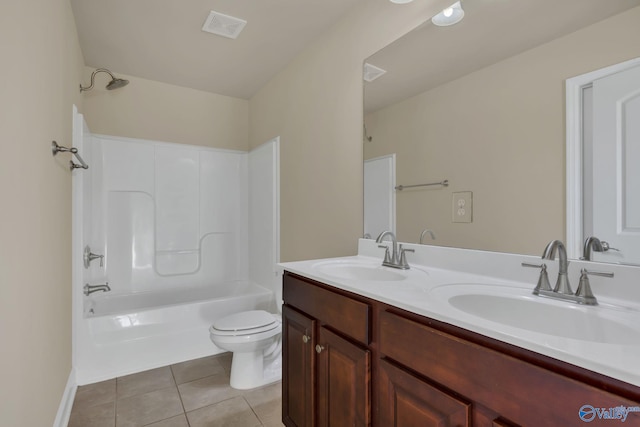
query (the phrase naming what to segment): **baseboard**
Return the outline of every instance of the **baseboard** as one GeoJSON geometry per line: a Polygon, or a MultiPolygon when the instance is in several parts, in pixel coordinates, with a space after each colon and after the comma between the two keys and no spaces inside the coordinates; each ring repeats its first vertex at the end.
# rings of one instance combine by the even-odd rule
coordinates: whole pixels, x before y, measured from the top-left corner
{"type": "Polygon", "coordinates": [[[54,427],[67,427],[69,420],[77,388],[74,369],[72,369],[69,376],[58,410],[53,426],[54,427]]]}

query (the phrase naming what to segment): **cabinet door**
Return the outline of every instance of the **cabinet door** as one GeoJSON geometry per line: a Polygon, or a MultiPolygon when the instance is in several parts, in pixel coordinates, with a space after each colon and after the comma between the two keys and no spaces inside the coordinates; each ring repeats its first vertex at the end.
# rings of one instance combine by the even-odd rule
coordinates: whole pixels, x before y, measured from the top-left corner
{"type": "Polygon", "coordinates": [[[392,427],[461,427],[470,425],[470,415],[471,405],[452,396],[382,359],[380,365],[378,396],[380,420],[380,426],[392,427]]]}
{"type": "Polygon", "coordinates": [[[371,378],[370,357],[370,351],[363,348],[339,336],[322,326],[319,331],[317,343],[315,347],[317,354],[318,408],[318,426],[325,427],[353,427],[370,426],[371,420],[371,403],[370,382],[371,378]]]}
{"type": "Polygon", "coordinates": [[[314,349],[315,345],[315,321],[286,305],[283,308],[283,331],[282,335],[283,343],[283,393],[282,397],[283,423],[289,427],[313,427],[315,423],[315,408],[314,404],[315,392],[315,364],[316,354],[314,349]]]}

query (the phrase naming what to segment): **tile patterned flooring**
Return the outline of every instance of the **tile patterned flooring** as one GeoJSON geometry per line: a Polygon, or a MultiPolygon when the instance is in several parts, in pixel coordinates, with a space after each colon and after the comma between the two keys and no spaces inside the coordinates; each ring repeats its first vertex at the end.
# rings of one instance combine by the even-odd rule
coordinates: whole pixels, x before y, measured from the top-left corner
{"type": "Polygon", "coordinates": [[[232,389],[229,385],[229,374],[231,362],[231,353],[202,358],[79,387],[77,391],[68,427],[269,427],[281,427],[281,383],[279,382],[256,389],[244,391],[232,389]]]}

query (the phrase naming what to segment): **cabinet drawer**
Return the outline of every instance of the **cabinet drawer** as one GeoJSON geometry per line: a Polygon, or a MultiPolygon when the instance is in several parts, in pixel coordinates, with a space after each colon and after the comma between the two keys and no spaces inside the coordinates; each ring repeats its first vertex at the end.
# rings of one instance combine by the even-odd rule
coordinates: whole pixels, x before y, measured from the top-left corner
{"type": "MultiPolygon", "coordinates": [[[[536,365],[482,346],[384,310],[380,315],[379,347],[381,353],[401,364],[450,389],[458,391],[468,399],[487,407],[518,424],[530,425],[580,425],[579,410],[584,405],[605,408],[640,406],[636,402],[566,377],[536,365]]],[[[630,413],[629,418],[639,415],[630,413]]]]}
{"type": "Polygon", "coordinates": [[[308,282],[300,277],[286,272],[283,279],[283,298],[285,303],[295,307],[321,322],[334,328],[360,342],[366,344],[370,343],[369,323],[370,315],[370,306],[364,303],[308,282]]]}

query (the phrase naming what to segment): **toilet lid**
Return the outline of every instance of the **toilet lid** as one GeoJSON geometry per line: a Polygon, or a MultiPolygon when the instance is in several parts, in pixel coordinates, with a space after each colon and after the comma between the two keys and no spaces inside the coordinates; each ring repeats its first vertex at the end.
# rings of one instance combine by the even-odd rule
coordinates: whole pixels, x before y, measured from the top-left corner
{"type": "Polygon", "coordinates": [[[213,329],[222,333],[245,332],[252,332],[250,333],[260,332],[272,329],[276,327],[278,323],[273,315],[263,310],[252,310],[233,314],[219,319],[213,323],[212,328],[213,329]]]}

